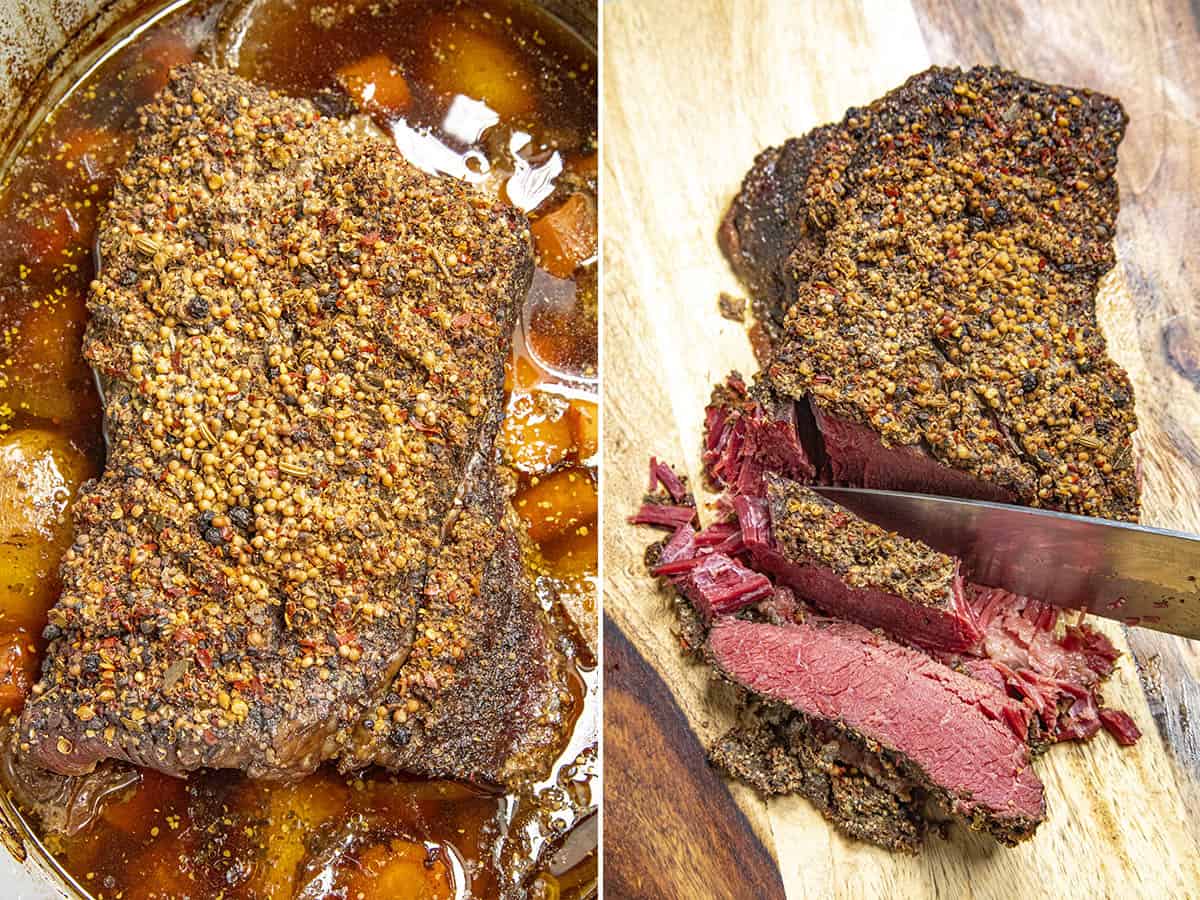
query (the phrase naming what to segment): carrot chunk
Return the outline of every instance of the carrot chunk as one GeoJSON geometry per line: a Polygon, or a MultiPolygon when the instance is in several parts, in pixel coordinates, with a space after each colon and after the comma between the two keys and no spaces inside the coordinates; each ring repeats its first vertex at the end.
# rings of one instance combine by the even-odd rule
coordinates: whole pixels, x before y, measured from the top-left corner
{"type": "Polygon", "coordinates": [[[375,54],[338,70],[337,77],[340,84],[362,111],[370,112],[379,111],[395,115],[403,114],[410,106],[412,98],[408,83],[401,71],[388,57],[382,54],[375,54]]]}
{"type": "Polygon", "coordinates": [[[595,521],[597,513],[597,498],[595,484],[588,470],[577,468],[567,468],[541,478],[517,494],[515,501],[516,510],[526,523],[529,536],[538,543],[542,544],[566,534],[582,525],[595,521]]]}
{"type": "Polygon", "coordinates": [[[586,196],[577,193],[572,195],[558,208],[542,216],[532,223],[531,229],[539,266],[557,278],[569,278],[580,264],[597,253],[597,226],[595,208],[586,196]]]}

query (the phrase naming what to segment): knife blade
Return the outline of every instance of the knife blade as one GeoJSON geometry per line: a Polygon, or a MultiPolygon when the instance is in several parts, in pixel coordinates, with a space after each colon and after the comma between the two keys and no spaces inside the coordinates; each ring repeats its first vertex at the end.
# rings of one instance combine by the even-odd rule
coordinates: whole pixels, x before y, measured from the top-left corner
{"type": "Polygon", "coordinates": [[[1081,609],[1091,614],[1200,640],[1200,536],[1141,525],[997,503],[873,489],[815,486],[811,489],[873,523],[961,559],[966,576],[975,583],[1010,590],[1066,609],[1081,609]]]}

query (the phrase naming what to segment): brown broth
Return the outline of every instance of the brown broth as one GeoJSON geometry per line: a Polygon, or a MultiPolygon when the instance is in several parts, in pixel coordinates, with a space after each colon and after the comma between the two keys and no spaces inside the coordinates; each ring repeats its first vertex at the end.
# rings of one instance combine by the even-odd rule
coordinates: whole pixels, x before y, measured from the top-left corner
{"type": "MultiPolygon", "coordinates": [[[[82,889],[96,897],[412,897],[495,896],[542,858],[530,890],[535,897],[582,897],[595,893],[597,837],[592,786],[597,775],[595,408],[596,340],[595,218],[596,89],[594,51],[562,24],[520,0],[398,0],[365,5],[301,0],[193,0],[164,15],[131,22],[100,62],[70,88],[9,164],[0,193],[0,427],[7,442],[33,429],[52,432],[65,448],[86,458],[87,476],[99,472],[104,455],[99,399],[80,350],[96,220],[133,140],[129,129],[137,108],[163,86],[170,68],[197,58],[217,62],[289,94],[312,97],[335,114],[357,104],[414,162],[504,191],[535,220],[547,217],[537,246],[540,270],[519,329],[510,374],[503,456],[517,474],[515,504],[543,511],[524,515],[533,538],[528,567],[574,666],[574,718],[558,762],[544,782],[504,797],[466,785],[372,772],[348,778],[323,770],[292,787],[260,783],[230,772],[200,772],[183,781],[144,771],[140,784],[76,837],[43,836],[46,847],[82,889]],[[345,70],[380,53],[388,66],[345,70]]],[[[21,645],[28,679],[40,648],[40,624],[22,620],[0,600],[0,639],[21,645]]],[[[46,544],[42,568],[52,571],[60,549],[46,544]]]]}

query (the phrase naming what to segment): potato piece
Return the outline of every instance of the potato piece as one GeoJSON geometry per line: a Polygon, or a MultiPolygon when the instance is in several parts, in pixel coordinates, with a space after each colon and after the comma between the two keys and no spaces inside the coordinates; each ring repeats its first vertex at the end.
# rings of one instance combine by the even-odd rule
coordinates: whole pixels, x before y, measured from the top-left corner
{"type": "Polygon", "coordinates": [[[453,887],[445,862],[438,858],[427,866],[428,851],[422,844],[393,839],[386,845],[377,845],[369,848],[361,853],[347,883],[346,896],[363,900],[438,900],[455,896],[453,887]]]}
{"type": "Polygon", "coordinates": [[[412,98],[410,88],[402,72],[388,57],[382,54],[375,54],[338,70],[337,80],[361,111],[370,113],[378,111],[392,115],[400,115],[408,111],[412,98]]]}
{"type": "Polygon", "coordinates": [[[263,792],[269,820],[258,840],[265,848],[251,879],[253,896],[272,898],[291,898],[296,893],[298,871],[307,853],[306,839],[311,832],[323,823],[335,819],[343,813],[349,798],[349,792],[343,780],[321,773],[297,783],[288,785],[263,785],[263,792]]]}
{"type": "Polygon", "coordinates": [[[539,266],[557,278],[569,278],[580,264],[594,256],[597,251],[597,228],[596,211],[591,201],[583,194],[575,193],[557,208],[534,221],[530,227],[539,266]]]}
{"type": "Polygon", "coordinates": [[[567,418],[569,407],[562,398],[545,391],[515,397],[502,425],[501,442],[506,461],[520,471],[537,473],[549,471],[569,455],[574,447],[571,425],[567,418]]]}
{"type": "Polygon", "coordinates": [[[571,424],[573,439],[578,457],[581,462],[588,460],[598,452],[598,438],[599,416],[597,403],[577,399],[571,401],[568,417],[571,424]]]}
{"type": "Polygon", "coordinates": [[[515,501],[516,511],[526,523],[529,536],[539,544],[544,544],[596,519],[597,511],[597,495],[593,479],[586,469],[568,468],[538,479],[517,494],[515,501]]]}
{"type": "Polygon", "coordinates": [[[59,589],[58,566],[62,554],[70,543],[72,534],[67,507],[84,480],[94,474],[93,463],[62,436],[41,429],[29,429],[16,432],[0,442],[0,623],[6,628],[24,627],[35,633],[42,629],[47,609],[53,602],[59,589]]]}
{"type": "Polygon", "coordinates": [[[98,414],[99,404],[92,373],[82,356],[81,345],[86,313],[82,294],[70,293],[66,297],[21,311],[7,342],[4,373],[0,378],[0,403],[5,403],[17,414],[23,413],[56,423],[75,423],[98,414]]]}
{"type": "Polygon", "coordinates": [[[559,576],[561,580],[556,590],[557,599],[575,626],[591,654],[597,654],[599,631],[599,618],[597,614],[597,599],[598,593],[597,580],[594,573],[567,577],[559,576]]]}
{"type": "Polygon", "coordinates": [[[27,649],[28,635],[17,633],[0,634],[0,711],[15,712],[21,707],[30,690],[35,679],[35,656],[27,649]]]}
{"type": "Polygon", "coordinates": [[[571,578],[594,575],[597,570],[597,536],[594,528],[589,525],[582,525],[544,545],[542,552],[552,574],[560,578],[571,578]]]}
{"type": "Polygon", "coordinates": [[[44,429],[23,429],[13,433],[0,442],[0,541],[12,536],[37,533],[59,546],[64,545],[71,529],[65,511],[82,482],[94,474],[93,463],[68,440],[60,435],[44,429]]]}
{"type": "Polygon", "coordinates": [[[535,106],[535,80],[523,61],[486,21],[464,16],[457,20],[440,19],[432,29],[429,40],[434,50],[429,80],[437,92],[449,95],[462,94],[485,103],[502,117],[511,118],[530,112],[535,106]]]}

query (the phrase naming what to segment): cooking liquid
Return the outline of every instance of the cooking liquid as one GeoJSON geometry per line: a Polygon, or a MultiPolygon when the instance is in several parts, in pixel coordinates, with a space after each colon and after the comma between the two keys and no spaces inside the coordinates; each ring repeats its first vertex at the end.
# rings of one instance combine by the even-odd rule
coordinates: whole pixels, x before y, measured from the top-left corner
{"type": "MultiPolygon", "coordinates": [[[[277,0],[243,3],[193,0],[130,22],[93,67],[71,87],[12,160],[0,196],[0,439],[11,440],[30,428],[47,431],[98,474],[104,455],[99,399],[80,350],[96,220],[131,144],[137,109],[164,85],[170,68],[199,58],[293,95],[314,98],[329,114],[357,114],[364,126],[389,134],[413,164],[502,192],[546,227],[534,229],[539,269],[516,336],[501,453],[518,476],[514,503],[533,541],[527,564],[566,653],[574,662],[572,720],[558,761],[543,782],[504,797],[454,782],[412,779],[377,771],[346,778],[325,769],[296,785],[278,786],[226,772],[199,772],[184,781],[145,771],[141,783],[77,836],[44,835],[44,845],[82,890],[96,897],[495,897],[542,859],[530,888],[533,897],[583,897],[595,892],[597,827],[590,790],[597,771],[595,471],[596,277],[595,269],[596,107],[595,55],[584,41],[542,11],[516,0],[356,3],[277,0]]],[[[0,606],[0,636],[22,653],[26,680],[36,668],[43,611],[55,599],[52,588],[32,614],[0,606]]],[[[50,586],[59,548],[47,547],[40,571],[50,586]]]]}

